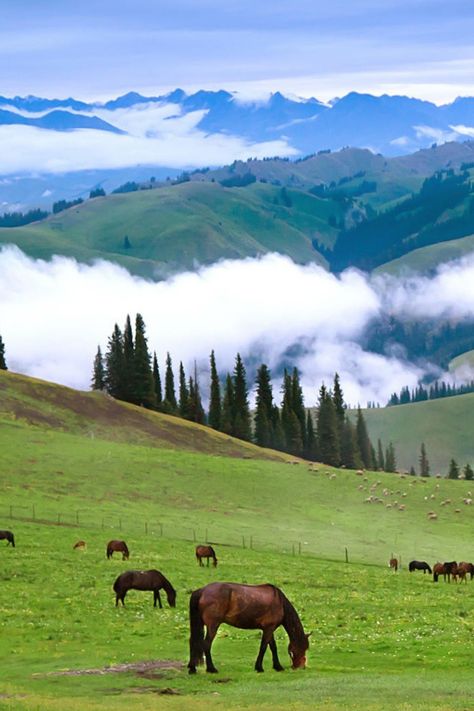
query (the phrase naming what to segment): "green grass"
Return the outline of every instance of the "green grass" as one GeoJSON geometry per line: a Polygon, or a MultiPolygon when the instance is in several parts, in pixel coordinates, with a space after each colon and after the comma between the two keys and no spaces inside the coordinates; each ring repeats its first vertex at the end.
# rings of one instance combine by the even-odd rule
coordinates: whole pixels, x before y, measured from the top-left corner
{"type": "Polygon", "coordinates": [[[430,245],[426,247],[414,250],[403,256],[377,267],[374,273],[389,273],[394,275],[413,272],[426,273],[433,271],[443,263],[457,259],[472,253],[474,250],[474,235],[470,235],[462,238],[436,244],[430,245]]]}
{"type": "MultiPolygon", "coordinates": [[[[138,439],[139,424],[116,428],[117,417],[110,418],[108,435],[105,413],[93,439],[72,416],[73,391],[46,396],[38,381],[31,380],[29,407],[31,419],[36,396],[38,410],[57,420],[36,424],[12,416],[13,391],[17,390],[17,402],[27,400],[27,379],[4,374],[10,389],[1,391],[4,414],[0,416],[0,527],[14,530],[18,546],[14,549],[0,542],[1,577],[0,598],[0,708],[10,709],[222,709],[470,709],[474,620],[471,585],[434,585],[430,577],[406,572],[408,559],[472,559],[473,508],[460,503],[469,489],[469,482],[428,481],[395,475],[336,471],[322,465],[290,464],[277,460],[248,458],[209,452],[207,447],[184,450],[170,437],[169,446],[138,439]],[[306,629],[314,632],[306,671],[274,673],[267,658],[263,676],[252,671],[259,644],[259,633],[222,626],[214,646],[214,657],[221,674],[187,676],[188,628],[187,604],[189,592],[214,579],[252,583],[271,582],[281,587],[296,606],[306,629]],[[160,568],[178,590],[177,609],[153,609],[150,593],[130,592],[125,609],[115,609],[111,585],[123,569],[150,567],[160,568]],[[63,670],[101,669],[109,664],[171,659],[177,666],[146,678],[132,671],[118,674],[56,675],[63,670]],[[199,568],[194,557],[194,541],[213,541],[219,558],[218,568],[199,568]],[[125,537],[131,552],[131,561],[105,560],[105,545],[111,537],[125,537]],[[396,575],[386,565],[392,553],[401,556],[403,569],[396,575]],[[87,540],[86,551],[72,551],[77,539],[87,540]],[[430,509],[439,513],[436,521],[427,520],[430,509]],[[381,498],[383,503],[365,503],[369,496],[381,498]],[[167,687],[177,692],[170,696],[158,693],[167,687]],[[344,562],[347,547],[350,563],[344,562]],[[449,497],[452,504],[440,506],[449,497]]],[[[285,633],[278,631],[279,656],[288,668],[285,633]]],[[[76,407],[87,419],[82,404],[76,407]]]]}
{"type": "Polygon", "coordinates": [[[456,375],[456,371],[467,368],[472,369],[474,368],[474,350],[470,350],[452,359],[449,364],[449,371],[456,375]]]}
{"type": "Polygon", "coordinates": [[[379,437],[386,446],[391,439],[395,447],[399,468],[408,470],[412,464],[417,470],[421,444],[425,442],[432,473],[440,473],[444,476],[449,468],[449,463],[452,457],[462,466],[474,463],[474,453],[472,439],[472,433],[474,426],[474,392],[469,394],[385,408],[367,409],[363,411],[367,424],[370,437],[375,446],[379,437]]]}

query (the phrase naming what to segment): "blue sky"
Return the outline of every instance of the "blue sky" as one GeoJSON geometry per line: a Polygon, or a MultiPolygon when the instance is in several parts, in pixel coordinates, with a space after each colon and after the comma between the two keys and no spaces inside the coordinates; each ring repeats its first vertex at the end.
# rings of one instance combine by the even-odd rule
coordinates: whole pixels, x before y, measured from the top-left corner
{"type": "Polygon", "coordinates": [[[33,93],[48,96],[72,95],[87,98],[104,98],[133,90],[155,93],[181,86],[189,91],[198,88],[227,88],[255,96],[276,89],[305,96],[314,95],[325,100],[353,89],[375,93],[403,93],[444,103],[459,95],[474,95],[474,4],[469,0],[324,0],[241,0],[237,2],[217,0],[111,0],[71,2],[55,0],[3,0],[0,29],[0,93],[8,95],[33,93]]]}

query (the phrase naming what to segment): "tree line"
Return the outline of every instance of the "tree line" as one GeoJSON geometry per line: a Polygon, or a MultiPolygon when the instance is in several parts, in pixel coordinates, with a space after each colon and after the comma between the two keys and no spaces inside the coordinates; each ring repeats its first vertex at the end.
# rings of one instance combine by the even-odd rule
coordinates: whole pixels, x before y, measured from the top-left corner
{"type": "Polygon", "coordinates": [[[410,390],[408,386],[404,386],[399,393],[392,393],[387,405],[390,406],[399,405],[447,397],[474,392],[474,381],[472,380],[467,383],[458,386],[442,381],[437,381],[429,387],[424,387],[421,383],[414,389],[410,390]]]}
{"type": "Polygon", "coordinates": [[[98,346],[93,366],[92,388],[96,390],[104,390],[117,399],[191,420],[246,441],[338,467],[377,469],[396,472],[396,457],[392,442],[385,449],[379,439],[376,450],[370,440],[362,410],[358,408],[354,424],[348,415],[339,376],[335,374],[332,389],[321,384],[317,405],[312,410],[305,406],[299,372],[296,367],[284,370],[280,405],[275,401],[271,372],[267,365],[262,363],[255,373],[255,411],[251,414],[246,367],[240,355],[236,354],[233,372],[220,376],[213,350],[210,355],[210,371],[208,412],[204,410],[196,366],[193,374],[187,377],[182,361],[179,363],[178,378],[175,377],[171,355],[167,354],[163,378],[160,370],[156,353],[151,354],[148,348],[143,317],[137,313],[134,332],[128,315],[123,330],[116,324],[109,338],[105,355],[98,346]]]}
{"type": "MultiPolygon", "coordinates": [[[[24,212],[19,211],[11,212],[6,212],[0,216],[0,227],[15,227],[24,226],[33,222],[43,220],[52,214],[57,214],[65,210],[83,203],[84,198],[79,198],[68,201],[64,199],[54,202],[52,206],[52,212],[38,208],[34,208],[24,212]]],[[[106,192],[103,188],[100,187],[90,190],[89,199],[105,196],[106,192]]]]}

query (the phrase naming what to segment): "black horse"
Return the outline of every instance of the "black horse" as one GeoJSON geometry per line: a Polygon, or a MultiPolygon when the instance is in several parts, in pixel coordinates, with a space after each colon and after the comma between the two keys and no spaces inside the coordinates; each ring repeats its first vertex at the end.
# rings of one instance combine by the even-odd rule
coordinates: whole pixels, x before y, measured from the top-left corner
{"type": "Polygon", "coordinates": [[[14,535],[11,531],[5,530],[0,530],[0,540],[5,539],[7,540],[7,545],[12,545],[12,547],[15,547],[14,535]]]}
{"type": "Polygon", "coordinates": [[[427,572],[430,574],[432,573],[432,569],[431,568],[426,562],[413,560],[409,564],[409,572],[412,572],[416,570],[423,570],[424,574],[427,572]]]}
{"type": "Polygon", "coordinates": [[[113,586],[116,596],[116,606],[118,606],[120,600],[124,606],[124,600],[128,590],[133,589],[145,591],[153,591],[154,597],[154,608],[158,600],[159,607],[162,608],[162,605],[159,590],[163,588],[167,595],[168,605],[175,608],[176,592],[170,583],[162,573],[154,569],[146,571],[141,571],[133,570],[125,572],[118,576],[113,586]]]}

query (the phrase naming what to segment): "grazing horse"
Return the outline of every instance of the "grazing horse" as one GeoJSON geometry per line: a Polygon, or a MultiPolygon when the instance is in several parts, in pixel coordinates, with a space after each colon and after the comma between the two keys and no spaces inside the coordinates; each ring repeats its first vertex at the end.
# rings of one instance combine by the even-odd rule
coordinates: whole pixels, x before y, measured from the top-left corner
{"type": "Polygon", "coordinates": [[[433,568],[433,582],[438,582],[439,575],[443,575],[444,581],[448,580],[449,584],[451,580],[451,575],[456,582],[458,572],[457,565],[456,561],[451,561],[453,562],[436,563],[433,568]]]}
{"type": "Polygon", "coordinates": [[[129,558],[129,551],[125,541],[117,540],[111,540],[107,545],[106,554],[108,559],[112,557],[114,552],[121,552],[123,557],[122,559],[125,560],[129,558]]]}
{"type": "Polygon", "coordinates": [[[86,542],[82,540],[80,540],[76,542],[73,547],[73,550],[78,549],[84,550],[87,546],[86,547],[86,542]]]}
{"type": "Polygon", "coordinates": [[[7,540],[7,545],[12,545],[12,547],[15,547],[14,535],[11,531],[5,530],[1,530],[0,533],[0,540],[5,539],[7,540]]]}
{"type": "Polygon", "coordinates": [[[168,605],[175,608],[176,592],[170,583],[162,573],[157,570],[153,569],[152,570],[144,571],[133,570],[125,572],[118,576],[114,583],[113,588],[116,594],[116,606],[118,606],[120,599],[124,607],[124,600],[127,592],[131,589],[146,591],[153,591],[154,597],[154,607],[156,607],[157,600],[161,610],[162,606],[159,590],[163,588],[167,595],[168,605]]]}
{"type": "Polygon", "coordinates": [[[196,547],[195,554],[200,566],[203,566],[202,558],[207,558],[207,566],[209,566],[209,559],[213,558],[213,564],[215,568],[217,565],[217,558],[214,549],[209,545],[199,545],[196,547]]]}
{"type": "Polygon", "coordinates": [[[460,580],[467,582],[467,574],[470,574],[470,579],[472,580],[474,576],[474,564],[464,561],[459,563],[457,567],[458,573],[460,580]]]}
{"type": "Polygon", "coordinates": [[[393,572],[397,572],[398,568],[398,560],[395,558],[391,558],[389,562],[389,567],[395,571],[393,572]]]}
{"type": "Polygon", "coordinates": [[[280,672],[283,668],[278,657],[274,631],[282,624],[290,640],[288,650],[294,668],[304,668],[306,664],[306,652],[309,646],[309,634],[305,634],[302,624],[296,610],[280,589],[270,584],[255,585],[215,582],[193,592],[190,599],[190,657],[188,668],[190,674],[196,673],[196,666],[202,663],[204,654],[206,662],[206,672],[217,673],[211,657],[211,645],[222,622],[241,629],[262,629],[262,635],[260,647],[255,664],[255,671],[263,672],[263,657],[269,644],[273,660],[273,669],[280,672]],[[204,634],[204,625],[207,629],[206,638],[204,634]]]}
{"type": "Polygon", "coordinates": [[[432,573],[432,569],[430,567],[426,562],[413,560],[409,564],[409,572],[412,572],[416,570],[423,570],[424,574],[427,572],[430,574],[432,573]]]}

